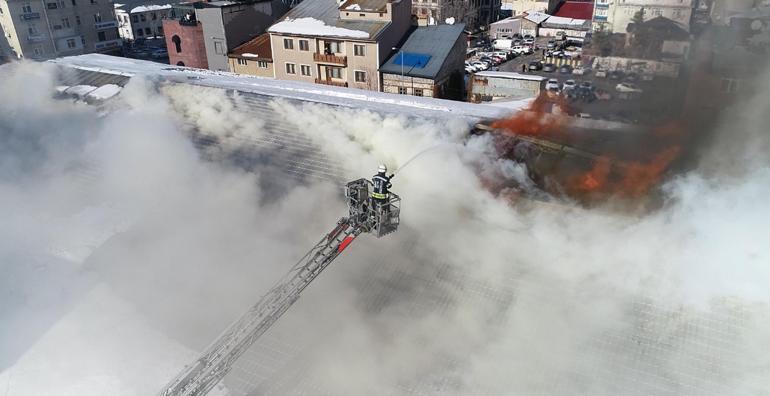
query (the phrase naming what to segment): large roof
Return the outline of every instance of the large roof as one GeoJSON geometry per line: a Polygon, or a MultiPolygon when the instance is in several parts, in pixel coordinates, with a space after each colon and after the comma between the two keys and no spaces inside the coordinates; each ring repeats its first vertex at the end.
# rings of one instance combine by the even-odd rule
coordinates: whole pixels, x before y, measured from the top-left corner
{"type": "MultiPolygon", "coordinates": [[[[375,40],[389,26],[391,22],[359,20],[342,20],[339,16],[339,4],[334,0],[304,0],[284,16],[280,21],[269,28],[268,32],[318,37],[316,36],[375,40]]],[[[367,4],[373,0],[367,0],[367,4]]]]}
{"type": "Polygon", "coordinates": [[[593,18],[593,13],[594,3],[592,0],[584,1],[569,0],[562,3],[556,10],[553,15],[555,16],[576,19],[589,20],[593,18]]]}
{"type": "Polygon", "coordinates": [[[455,43],[463,32],[465,24],[454,24],[452,25],[442,25],[419,27],[412,33],[398,52],[397,52],[379,68],[382,73],[400,74],[402,70],[402,54],[424,59],[428,56],[427,63],[418,61],[411,63],[404,62],[404,75],[425,78],[435,78],[439,73],[455,43]]]}

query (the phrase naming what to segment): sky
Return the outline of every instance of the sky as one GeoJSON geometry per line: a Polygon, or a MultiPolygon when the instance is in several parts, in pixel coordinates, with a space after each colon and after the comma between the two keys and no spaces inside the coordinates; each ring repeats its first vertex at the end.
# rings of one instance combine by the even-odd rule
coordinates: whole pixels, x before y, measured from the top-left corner
{"type": "MultiPolygon", "coordinates": [[[[665,180],[662,208],[642,213],[624,213],[610,204],[589,209],[575,203],[507,202],[484,189],[482,178],[504,175],[529,186],[523,166],[496,157],[490,136],[467,137],[468,121],[449,118],[438,120],[277,101],[270,104],[280,120],[293,127],[297,137],[337,165],[342,180],[371,176],[380,162],[398,170],[393,189],[404,199],[400,231],[383,239],[362,236],[311,287],[248,356],[254,367],[237,370],[225,383],[236,394],[463,394],[756,394],[769,388],[770,303],[770,234],[766,233],[770,212],[770,141],[765,130],[770,97],[764,92],[728,114],[713,137],[698,147],[699,157],[692,169],[665,180]]],[[[9,395],[153,394],[248,307],[346,213],[340,186],[328,180],[288,178],[272,167],[270,154],[253,155],[248,171],[236,161],[209,161],[243,154],[245,142],[273,139],[267,124],[244,111],[241,100],[216,89],[132,79],[118,97],[101,107],[51,98],[56,78],[51,66],[24,63],[3,66],[0,83],[0,258],[0,390],[9,395]],[[189,136],[213,137],[219,145],[198,150],[189,136]]]]}

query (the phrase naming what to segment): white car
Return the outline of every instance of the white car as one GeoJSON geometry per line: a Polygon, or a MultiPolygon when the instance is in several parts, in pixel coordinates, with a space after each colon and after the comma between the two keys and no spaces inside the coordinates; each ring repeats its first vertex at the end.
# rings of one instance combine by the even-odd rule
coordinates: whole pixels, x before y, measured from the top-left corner
{"type": "Polygon", "coordinates": [[[523,40],[523,44],[528,45],[534,45],[535,41],[534,38],[526,38],[523,40]]]}
{"type": "Polygon", "coordinates": [[[549,91],[559,91],[560,89],[560,85],[557,79],[549,79],[546,84],[545,88],[549,91]]]}
{"type": "Polygon", "coordinates": [[[527,46],[515,46],[510,49],[515,53],[521,55],[525,54],[529,54],[533,53],[533,51],[531,47],[527,46]]]}
{"type": "Polygon", "coordinates": [[[623,93],[641,93],[644,91],[643,90],[639,88],[639,87],[632,83],[625,82],[617,85],[616,88],[617,91],[623,93]]]}
{"type": "Polygon", "coordinates": [[[578,75],[584,75],[590,73],[591,70],[590,67],[577,66],[573,71],[573,74],[578,75]]]}
{"type": "Polygon", "coordinates": [[[475,67],[477,71],[481,70],[485,70],[489,69],[490,65],[480,61],[476,61],[472,63],[471,66],[475,67]]]}
{"type": "Polygon", "coordinates": [[[563,89],[566,91],[575,89],[577,86],[576,81],[571,79],[566,81],[565,81],[563,85],[563,89]]]}

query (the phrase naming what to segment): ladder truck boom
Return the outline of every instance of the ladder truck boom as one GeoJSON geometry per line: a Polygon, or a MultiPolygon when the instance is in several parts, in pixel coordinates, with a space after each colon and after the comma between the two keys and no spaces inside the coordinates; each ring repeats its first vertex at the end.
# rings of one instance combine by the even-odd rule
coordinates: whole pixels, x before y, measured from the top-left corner
{"type": "Polygon", "coordinates": [[[253,306],[237,320],[228,327],[196,360],[173,379],[159,395],[166,396],[182,396],[205,395],[228,373],[237,359],[286,312],[310,283],[362,233],[370,233],[379,238],[396,230],[399,224],[400,206],[400,199],[396,194],[390,193],[386,204],[377,204],[369,197],[370,181],[366,179],[359,179],[346,184],[345,193],[348,205],[348,216],[340,219],[334,229],[327,234],[290,269],[286,275],[253,306]]]}

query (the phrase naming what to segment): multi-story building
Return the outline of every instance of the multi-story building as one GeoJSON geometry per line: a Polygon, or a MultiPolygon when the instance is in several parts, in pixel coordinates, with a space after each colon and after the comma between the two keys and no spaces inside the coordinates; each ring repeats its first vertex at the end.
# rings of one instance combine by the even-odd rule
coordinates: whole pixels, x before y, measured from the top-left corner
{"type": "Polygon", "coordinates": [[[596,0],[594,4],[594,30],[600,29],[617,33],[626,33],[627,25],[633,21],[635,15],[641,11],[645,21],[662,16],[678,23],[688,31],[695,0],[596,0]]]}
{"type": "Polygon", "coordinates": [[[163,19],[163,30],[165,34],[165,39],[169,60],[169,64],[173,65],[207,69],[208,65],[206,46],[206,41],[204,38],[202,24],[197,20],[196,15],[193,11],[188,11],[177,20],[171,19],[163,19]]]}
{"type": "MultiPolygon", "coordinates": [[[[280,0],[244,0],[240,1],[219,0],[215,1],[195,3],[195,15],[202,28],[208,66],[209,70],[230,71],[228,54],[237,47],[265,32],[267,28],[286,13],[288,6],[280,0]]],[[[169,46],[169,53],[174,52],[169,46]]]]}
{"type": "Polygon", "coordinates": [[[517,16],[529,11],[534,11],[547,12],[549,4],[549,0],[503,0],[501,7],[511,12],[511,16],[517,16]]]}
{"type": "Polygon", "coordinates": [[[121,49],[121,41],[119,37],[112,2],[108,0],[41,0],[37,1],[17,0],[0,0],[0,24],[13,54],[19,58],[45,59],[94,52],[112,52],[121,49]]]}
{"type": "MultiPolygon", "coordinates": [[[[419,26],[442,24],[452,17],[453,22],[465,24],[468,29],[475,30],[479,25],[479,19],[482,0],[414,0],[412,3],[413,13],[416,17],[419,26]]],[[[499,12],[499,0],[495,0],[498,4],[497,8],[499,12]]],[[[485,0],[489,2],[493,0],[485,0]]]]}
{"type": "Polygon", "coordinates": [[[486,28],[489,24],[498,20],[501,6],[501,0],[480,0],[478,19],[477,22],[480,27],[486,28]]]}
{"type": "Polygon", "coordinates": [[[191,9],[191,7],[180,7],[172,4],[152,5],[143,5],[130,8],[127,5],[115,4],[115,14],[119,24],[119,33],[122,38],[126,40],[135,40],[139,38],[149,38],[153,37],[164,36],[163,25],[163,19],[175,19],[179,16],[183,15],[185,9],[191,9]]]}
{"type": "Polygon", "coordinates": [[[237,47],[228,55],[230,63],[230,71],[234,73],[253,75],[263,77],[274,78],[274,71],[270,35],[265,33],[237,47]]]}
{"type": "Polygon", "coordinates": [[[305,0],[294,8],[280,21],[269,28],[276,79],[301,81],[338,86],[347,86],[371,90],[381,90],[380,65],[395,51],[395,47],[404,37],[411,26],[411,0],[349,0],[339,3],[335,0],[305,0]]]}

